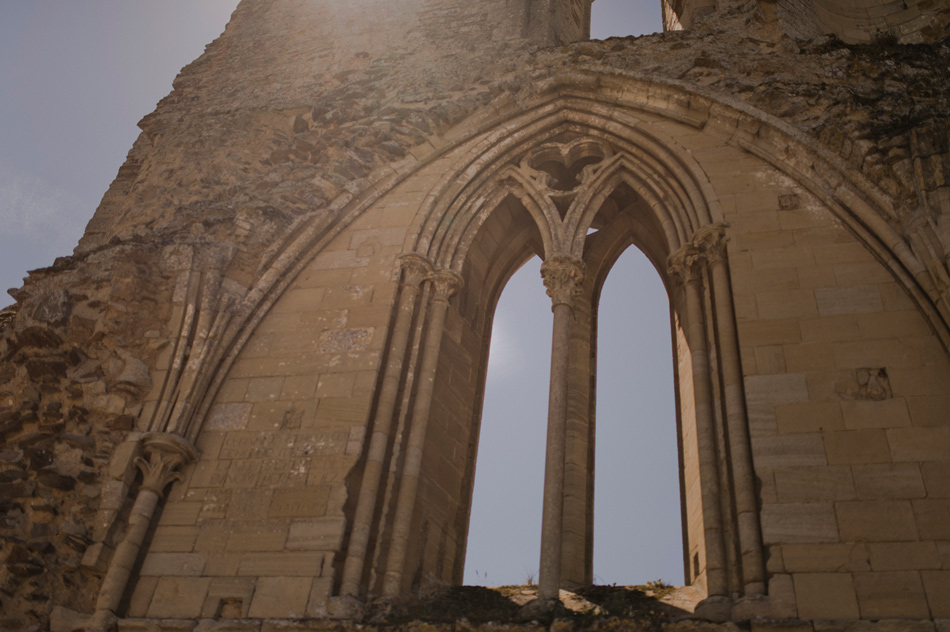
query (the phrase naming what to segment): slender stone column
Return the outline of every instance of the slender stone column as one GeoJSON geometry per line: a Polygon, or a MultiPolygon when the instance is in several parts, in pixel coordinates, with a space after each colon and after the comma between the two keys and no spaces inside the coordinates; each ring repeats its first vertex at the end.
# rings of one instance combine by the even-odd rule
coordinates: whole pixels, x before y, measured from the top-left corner
{"type": "Polygon", "coordinates": [[[359,595],[369,541],[393,418],[413,316],[421,286],[432,270],[431,264],[421,256],[409,254],[401,257],[402,278],[401,291],[384,374],[380,389],[380,394],[372,424],[372,432],[342,575],[341,595],[355,597],[359,595]]]}
{"type": "Polygon", "coordinates": [[[686,305],[686,332],[691,358],[703,513],[706,560],[707,590],[710,597],[727,595],[727,587],[724,540],[722,530],[722,518],[715,424],[713,408],[714,404],[709,364],[709,357],[705,327],[702,275],[696,264],[701,253],[691,244],[671,255],[669,268],[671,275],[679,280],[683,287],[686,305]]]}
{"type": "Polygon", "coordinates": [[[765,594],[765,575],[758,507],[755,491],[755,481],[742,374],[732,297],[725,260],[726,239],[720,226],[713,226],[700,236],[712,280],[719,343],[718,354],[721,362],[730,454],[735,489],[734,493],[738,525],[744,592],[747,597],[765,594]]]}
{"type": "Polygon", "coordinates": [[[433,290],[432,301],[412,414],[403,470],[396,505],[392,535],[383,584],[383,595],[393,597],[400,595],[409,536],[421,469],[424,446],[445,319],[450,297],[462,286],[462,279],[450,270],[440,270],[429,275],[433,290]]]}
{"type": "Polygon", "coordinates": [[[594,398],[595,386],[592,381],[597,361],[592,346],[592,307],[594,284],[591,279],[585,277],[581,293],[574,298],[571,323],[570,356],[566,435],[563,521],[562,530],[561,587],[568,588],[592,584],[593,522],[593,492],[595,461],[595,421],[594,398]]]}
{"type": "Polygon", "coordinates": [[[552,352],[544,487],[538,601],[545,602],[558,599],[560,584],[564,481],[569,360],[570,325],[573,312],[572,299],[579,292],[585,269],[583,262],[570,256],[556,256],[542,264],[541,272],[548,294],[552,300],[553,321],[552,352]]]}
{"type": "Polygon", "coordinates": [[[173,482],[182,478],[178,468],[196,458],[197,454],[194,448],[183,439],[173,434],[147,434],[143,439],[143,450],[146,458],[137,457],[134,464],[142,471],[143,480],[131,511],[125,536],[116,549],[99,592],[94,619],[97,625],[94,629],[108,629],[127,587],[132,570],[137,562],[142,544],[150,526],[156,508],[167,486],[173,482]]]}

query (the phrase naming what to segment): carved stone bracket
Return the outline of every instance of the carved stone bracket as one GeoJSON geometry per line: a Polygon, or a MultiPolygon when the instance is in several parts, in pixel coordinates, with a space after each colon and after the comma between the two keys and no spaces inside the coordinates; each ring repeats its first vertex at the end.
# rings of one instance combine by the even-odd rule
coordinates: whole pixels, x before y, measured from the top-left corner
{"type": "Polygon", "coordinates": [[[552,300],[552,307],[561,304],[572,305],[573,300],[581,291],[580,287],[586,271],[586,267],[583,261],[568,255],[560,255],[548,259],[541,265],[541,273],[548,295],[552,300]]]}

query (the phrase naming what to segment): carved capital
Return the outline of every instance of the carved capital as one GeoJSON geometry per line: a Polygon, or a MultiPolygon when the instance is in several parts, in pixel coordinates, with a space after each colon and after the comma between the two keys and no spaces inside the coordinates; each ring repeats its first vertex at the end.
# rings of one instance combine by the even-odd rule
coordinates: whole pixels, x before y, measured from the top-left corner
{"type": "Polygon", "coordinates": [[[133,461],[143,475],[142,489],[152,490],[161,498],[166,487],[175,481],[182,480],[182,475],[177,470],[182,466],[194,461],[197,457],[197,450],[182,438],[168,433],[145,434],[142,441],[145,458],[139,456],[133,461]]]}
{"type": "Polygon", "coordinates": [[[586,267],[583,261],[568,255],[560,255],[548,259],[541,265],[541,273],[548,295],[552,300],[552,306],[563,304],[571,305],[573,298],[579,294],[581,290],[580,286],[584,278],[586,267]]]}
{"type": "Polygon", "coordinates": [[[414,253],[411,253],[400,256],[399,263],[402,274],[402,286],[407,287],[418,288],[432,272],[433,268],[432,264],[423,256],[414,253]]]}
{"type": "Polygon", "coordinates": [[[432,301],[442,303],[447,305],[451,296],[455,294],[463,285],[462,278],[456,273],[450,270],[435,270],[429,275],[429,279],[433,287],[433,294],[432,301]]]}
{"type": "Polygon", "coordinates": [[[703,258],[703,252],[694,244],[690,243],[681,248],[670,256],[668,260],[668,270],[671,277],[680,284],[684,285],[690,282],[699,281],[701,278],[701,271],[698,265],[703,258]]]}
{"type": "Polygon", "coordinates": [[[692,242],[701,252],[704,259],[711,264],[725,260],[725,250],[728,238],[725,234],[725,224],[719,223],[705,226],[701,228],[694,234],[692,242]]]}

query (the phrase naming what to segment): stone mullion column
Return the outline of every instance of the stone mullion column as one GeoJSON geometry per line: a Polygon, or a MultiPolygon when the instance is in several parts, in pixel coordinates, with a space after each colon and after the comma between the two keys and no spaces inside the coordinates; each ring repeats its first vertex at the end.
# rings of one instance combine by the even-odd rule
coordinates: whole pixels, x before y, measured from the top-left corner
{"type": "Polygon", "coordinates": [[[343,571],[340,595],[355,597],[359,595],[380,483],[385,463],[394,412],[403,370],[403,364],[411,331],[413,317],[421,286],[431,271],[431,264],[420,256],[411,254],[401,257],[402,278],[401,291],[377,407],[372,424],[372,432],[362,479],[343,571]]]}
{"type": "Polygon", "coordinates": [[[699,254],[691,244],[671,257],[670,273],[680,280],[685,296],[687,341],[690,351],[692,369],[703,515],[706,558],[707,592],[710,597],[727,595],[727,580],[718,466],[716,428],[713,407],[715,403],[712,390],[705,324],[702,276],[696,264],[699,254]]]}
{"type": "Polygon", "coordinates": [[[727,421],[729,448],[731,459],[744,591],[746,597],[765,594],[765,574],[760,523],[755,488],[755,478],[744,393],[744,388],[732,298],[725,258],[725,238],[720,229],[708,234],[704,253],[712,280],[714,308],[716,312],[717,329],[727,421]]]}
{"type": "Polygon", "coordinates": [[[593,300],[594,284],[592,279],[585,277],[581,292],[574,298],[571,324],[566,432],[564,498],[562,536],[561,586],[566,587],[589,585],[592,581],[594,446],[594,402],[595,388],[593,382],[596,367],[593,346],[593,300]]]}
{"type": "Polygon", "coordinates": [[[552,299],[553,322],[551,370],[544,487],[538,601],[543,603],[558,599],[560,584],[566,432],[569,374],[569,353],[571,321],[573,312],[572,302],[584,277],[584,263],[570,256],[558,256],[550,259],[542,265],[541,271],[548,294],[552,299]]]}
{"type": "Polygon", "coordinates": [[[401,479],[399,485],[390,548],[383,580],[383,595],[393,597],[400,595],[411,525],[421,469],[424,446],[446,313],[449,306],[449,299],[461,286],[461,279],[456,273],[446,270],[439,270],[430,275],[433,292],[414,404],[410,420],[410,427],[401,479]]]}
{"type": "Polygon", "coordinates": [[[150,527],[156,509],[166,487],[173,482],[183,478],[177,469],[196,458],[196,452],[192,446],[176,435],[164,434],[150,434],[143,437],[143,448],[146,458],[137,457],[134,464],[142,471],[143,478],[128,521],[128,527],[110,562],[97,599],[93,630],[109,630],[116,617],[116,612],[126,591],[132,571],[136,564],[146,535],[150,527]]]}

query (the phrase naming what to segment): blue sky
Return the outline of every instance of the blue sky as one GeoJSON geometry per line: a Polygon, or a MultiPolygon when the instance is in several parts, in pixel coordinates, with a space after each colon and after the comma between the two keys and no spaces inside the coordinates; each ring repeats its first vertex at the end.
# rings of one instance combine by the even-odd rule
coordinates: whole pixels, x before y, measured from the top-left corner
{"type": "MultiPolygon", "coordinates": [[[[222,31],[238,0],[4,0],[0,5],[0,291],[20,286],[27,270],[50,265],[56,257],[70,253],[140,130],[135,125],[170,91],[173,77],[222,31]]],[[[638,253],[630,251],[622,257],[605,285],[600,328],[601,343],[598,394],[598,463],[594,575],[603,583],[626,583],[660,579],[681,583],[682,571],[668,311],[658,276],[638,253]]],[[[520,583],[537,571],[540,527],[540,484],[543,462],[550,335],[550,303],[544,293],[535,259],[516,274],[499,304],[480,449],[466,583],[520,583]]],[[[660,31],[660,0],[596,0],[593,13],[594,38],[660,31]]],[[[0,294],[0,308],[13,301],[0,294]]]]}
{"type": "Polygon", "coordinates": [[[136,123],[170,91],[173,77],[222,31],[238,0],[4,0],[0,5],[0,292],[0,307],[12,303],[4,290],[20,286],[27,270],[50,265],[55,257],[70,254],[139,132],[136,123]]]}

